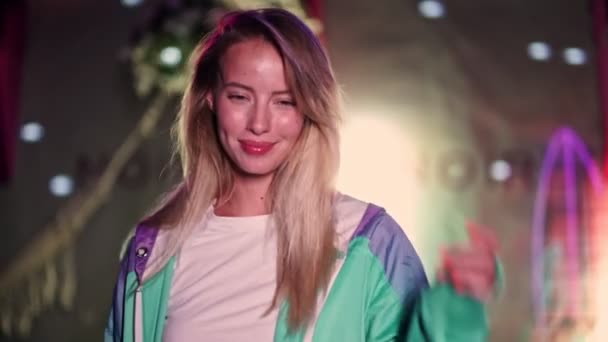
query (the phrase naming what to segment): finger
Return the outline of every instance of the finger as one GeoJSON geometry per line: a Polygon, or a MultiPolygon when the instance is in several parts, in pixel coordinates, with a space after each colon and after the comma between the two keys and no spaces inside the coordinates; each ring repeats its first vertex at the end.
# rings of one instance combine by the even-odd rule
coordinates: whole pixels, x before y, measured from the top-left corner
{"type": "Polygon", "coordinates": [[[452,273],[451,279],[453,286],[458,293],[471,296],[481,301],[487,300],[493,292],[493,284],[489,277],[485,274],[478,272],[462,271],[452,273]]]}
{"type": "Polygon", "coordinates": [[[471,265],[473,266],[478,265],[481,267],[485,266],[494,267],[495,261],[495,255],[490,251],[473,246],[457,246],[445,250],[443,253],[443,265],[450,264],[455,264],[455,266],[463,265],[471,265]]]}
{"type": "Polygon", "coordinates": [[[439,280],[441,281],[450,283],[455,279],[461,279],[466,280],[469,274],[471,278],[481,278],[493,287],[497,280],[495,270],[492,268],[483,266],[485,267],[452,267],[451,269],[438,272],[440,276],[439,280]]]}
{"type": "Polygon", "coordinates": [[[493,256],[494,252],[491,250],[479,246],[477,245],[470,244],[466,245],[458,245],[449,247],[444,249],[443,256],[467,255],[484,256],[493,256]]]}
{"type": "Polygon", "coordinates": [[[498,248],[498,242],[495,235],[493,231],[487,228],[472,222],[467,223],[467,229],[469,237],[470,242],[474,245],[482,246],[490,249],[494,250],[498,248]]]}
{"type": "Polygon", "coordinates": [[[497,250],[499,245],[493,230],[473,222],[469,222],[466,224],[470,240],[473,245],[489,249],[493,251],[497,250]]]}
{"type": "Polygon", "coordinates": [[[447,248],[443,254],[443,258],[460,259],[458,258],[469,259],[477,259],[486,260],[489,262],[493,262],[495,255],[493,251],[473,245],[467,246],[458,246],[447,248]]]}
{"type": "Polygon", "coordinates": [[[448,267],[444,267],[445,270],[450,272],[461,269],[465,270],[469,270],[479,272],[494,273],[495,266],[494,259],[490,256],[486,255],[482,255],[478,256],[474,254],[464,254],[462,255],[450,255],[446,257],[446,261],[443,263],[448,267]]]}
{"type": "Polygon", "coordinates": [[[477,244],[485,246],[493,250],[498,249],[499,245],[495,232],[491,229],[472,222],[467,223],[467,229],[470,240],[472,244],[477,244]]]}
{"type": "Polygon", "coordinates": [[[455,248],[445,252],[443,266],[440,270],[449,274],[454,273],[469,273],[469,272],[486,275],[487,278],[493,281],[496,275],[496,268],[494,256],[487,252],[471,250],[464,250],[460,248],[455,248]]]}
{"type": "Polygon", "coordinates": [[[448,277],[448,282],[454,289],[458,294],[465,295],[467,294],[465,290],[464,281],[463,277],[462,277],[461,273],[456,272],[454,273],[450,273],[448,277]]]}

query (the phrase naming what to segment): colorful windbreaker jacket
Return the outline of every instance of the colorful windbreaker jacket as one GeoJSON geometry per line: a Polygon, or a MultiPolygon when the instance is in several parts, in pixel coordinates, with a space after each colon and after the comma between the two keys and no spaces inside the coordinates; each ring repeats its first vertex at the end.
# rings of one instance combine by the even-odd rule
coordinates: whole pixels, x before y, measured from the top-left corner
{"type": "MultiPolygon", "coordinates": [[[[274,342],[332,342],[341,341],[358,342],[403,341],[468,342],[487,341],[488,325],[484,305],[475,299],[456,293],[452,287],[446,284],[438,284],[430,288],[422,264],[414,248],[399,225],[381,208],[372,204],[360,202],[360,214],[349,215],[359,223],[351,224],[353,228],[340,234],[346,235],[328,291],[320,294],[314,321],[301,331],[289,331],[287,321],[288,304],[285,300],[280,306],[274,337],[274,342]]],[[[105,341],[124,342],[162,342],[171,285],[176,260],[175,256],[149,279],[142,283],[142,277],[154,254],[154,248],[159,242],[162,231],[141,223],[136,227],[134,236],[130,239],[121,262],[118,279],[114,290],[112,307],[105,333],[105,341]]],[[[196,339],[204,342],[204,335],[196,339]]]]}

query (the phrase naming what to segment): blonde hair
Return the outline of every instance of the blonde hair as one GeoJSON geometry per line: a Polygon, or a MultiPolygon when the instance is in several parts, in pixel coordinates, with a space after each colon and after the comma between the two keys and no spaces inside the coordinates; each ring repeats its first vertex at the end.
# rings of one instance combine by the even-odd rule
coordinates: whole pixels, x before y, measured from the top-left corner
{"type": "Polygon", "coordinates": [[[284,61],[286,77],[299,109],[305,117],[304,126],[292,153],[276,172],[269,194],[273,219],[276,225],[278,255],[277,262],[277,284],[271,308],[277,307],[280,300],[287,299],[289,306],[288,321],[290,329],[295,330],[307,325],[314,315],[318,292],[327,289],[336,256],[335,239],[335,221],[333,208],[334,180],[338,170],[339,158],[338,128],[341,109],[340,93],[327,56],[319,41],[307,26],[293,14],[281,9],[260,9],[232,12],[223,17],[216,28],[199,43],[191,58],[192,73],[173,129],[176,145],[176,153],[180,156],[183,172],[183,180],[174,191],[165,196],[161,204],[145,221],[169,232],[169,238],[158,261],[162,266],[176,253],[195,225],[199,223],[214,200],[229,197],[233,184],[232,167],[218,140],[213,112],[206,98],[215,88],[220,77],[220,61],[227,49],[234,44],[251,39],[264,39],[275,47],[284,61]]]}

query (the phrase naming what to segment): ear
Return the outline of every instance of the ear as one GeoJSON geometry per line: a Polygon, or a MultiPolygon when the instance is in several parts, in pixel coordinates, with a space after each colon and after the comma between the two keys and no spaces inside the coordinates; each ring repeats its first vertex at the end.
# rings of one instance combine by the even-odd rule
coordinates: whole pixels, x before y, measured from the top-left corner
{"type": "Polygon", "coordinates": [[[208,104],[212,112],[216,112],[215,111],[214,94],[213,91],[211,91],[207,93],[205,97],[205,100],[208,104]]]}

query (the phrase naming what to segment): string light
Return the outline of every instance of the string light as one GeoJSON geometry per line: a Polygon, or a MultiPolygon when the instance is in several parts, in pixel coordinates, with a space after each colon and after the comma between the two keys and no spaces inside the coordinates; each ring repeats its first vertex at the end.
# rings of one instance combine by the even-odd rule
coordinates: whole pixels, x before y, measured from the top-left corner
{"type": "Polygon", "coordinates": [[[55,176],[50,180],[49,184],[49,188],[52,194],[58,197],[65,197],[70,195],[73,191],[74,183],[71,177],[63,174],[60,174],[55,176]]]}
{"type": "Polygon", "coordinates": [[[418,3],[418,9],[421,15],[426,18],[435,19],[443,17],[445,14],[445,9],[444,4],[437,0],[423,0],[418,3]]]}
{"type": "Polygon", "coordinates": [[[499,182],[503,182],[510,178],[512,173],[512,169],[509,163],[503,160],[497,160],[491,163],[490,170],[490,175],[492,179],[499,182]]]}
{"type": "Polygon", "coordinates": [[[182,51],[178,48],[174,46],[169,46],[162,49],[159,56],[161,63],[166,66],[173,67],[177,65],[181,62],[182,58],[182,51]]]}
{"type": "Polygon", "coordinates": [[[44,127],[40,124],[36,122],[30,122],[23,125],[21,129],[21,139],[25,142],[32,143],[37,142],[41,140],[44,134],[44,127]]]}
{"type": "Polygon", "coordinates": [[[538,42],[533,42],[528,45],[528,54],[531,59],[539,61],[545,61],[551,58],[552,51],[549,45],[545,42],[537,41],[538,42]]]}
{"type": "Polygon", "coordinates": [[[121,3],[126,7],[135,7],[139,5],[144,1],[142,0],[121,0],[121,3]]]}
{"type": "Polygon", "coordinates": [[[565,62],[570,65],[582,65],[586,63],[587,59],[587,55],[585,51],[583,49],[574,47],[572,47],[564,49],[563,53],[563,57],[565,62]]]}

